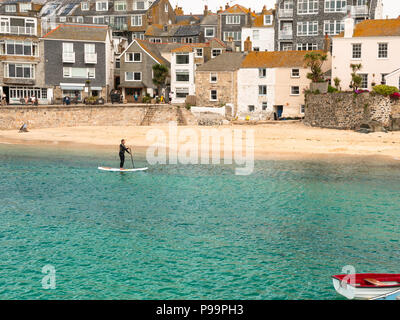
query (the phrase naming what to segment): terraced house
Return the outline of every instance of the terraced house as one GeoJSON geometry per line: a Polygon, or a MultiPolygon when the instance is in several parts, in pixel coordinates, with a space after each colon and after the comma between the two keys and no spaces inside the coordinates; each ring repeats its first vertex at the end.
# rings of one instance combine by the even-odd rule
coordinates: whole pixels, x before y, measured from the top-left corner
{"type": "Polygon", "coordinates": [[[159,25],[167,25],[176,23],[175,13],[168,0],[157,0],[153,1],[147,0],[89,0],[79,1],[73,0],[71,1],[59,0],[48,2],[42,13],[42,17],[46,19],[47,23],[53,25],[50,29],[54,27],[54,20],[57,24],[66,22],[92,24],[103,25],[109,25],[113,31],[113,35],[122,35],[127,37],[130,42],[133,39],[144,39],[147,27],[154,24],[159,25]]]}
{"type": "Polygon", "coordinates": [[[72,99],[76,99],[81,102],[85,97],[92,96],[102,98],[108,102],[109,93],[113,86],[113,67],[114,53],[111,38],[111,31],[108,26],[81,25],[79,24],[62,24],[41,38],[44,48],[44,71],[46,85],[50,87],[49,94],[53,103],[61,103],[63,98],[68,96],[72,99]]]}
{"type": "Polygon", "coordinates": [[[344,20],[346,16],[351,15],[354,19],[355,23],[368,19],[382,19],[382,0],[376,0],[278,0],[276,8],[275,49],[279,51],[292,50],[316,50],[324,48],[324,35],[334,36],[340,34],[344,29],[344,20]]]}
{"type": "Polygon", "coordinates": [[[9,1],[0,5],[0,94],[5,93],[8,103],[13,104],[21,104],[30,103],[34,96],[40,104],[49,103],[49,98],[48,89],[45,84],[44,78],[43,59],[43,48],[39,41],[41,30],[38,14],[42,6],[28,1],[9,1]]]}

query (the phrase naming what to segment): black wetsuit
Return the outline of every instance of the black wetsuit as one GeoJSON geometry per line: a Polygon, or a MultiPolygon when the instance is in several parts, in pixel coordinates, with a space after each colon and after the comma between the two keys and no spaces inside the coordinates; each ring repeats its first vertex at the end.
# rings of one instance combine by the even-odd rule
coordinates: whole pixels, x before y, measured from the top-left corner
{"type": "Polygon", "coordinates": [[[120,144],[120,150],[119,154],[120,160],[120,168],[123,168],[125,160],[125,152],[129,153],[130,154],[129,150],[122,144],[120,144]]]}

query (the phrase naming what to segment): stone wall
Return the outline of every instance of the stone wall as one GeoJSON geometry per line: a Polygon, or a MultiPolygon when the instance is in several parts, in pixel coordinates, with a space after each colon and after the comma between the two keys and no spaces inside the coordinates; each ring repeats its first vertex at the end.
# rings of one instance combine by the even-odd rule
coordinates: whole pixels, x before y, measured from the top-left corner
{"type": "Polygon", "coordinates": [[[304,123],[313,126],[330,128],[355,130],[365,126],[375,130],[384,129],[392,130],[392,118],[396,113],[393,107],[395,104],[387,97],[365,93],[357,95],[350,93],[329,93],[325,94],[308,94],[306,97],[305,118],[304,123]]]}
{"type": "MultiPolygon", "coordinates": [[[[157,124],[167,124],[171,121],[178,122],[179,114],[176,106],[162,105],[136,105],[132,106],[118,105],[104,105],[102,106],[15,106],[0,107],[0,130],[19,129],[23,123],[27,123],[30,129],[41,128],[67,127],[84,126],[137,126],[141,124],[145,116],[152,107],[157,111],[151,116],[150,125],[157,124]]],[[[184,110],[183,115],[185,124],[194,124],[193,119],[190,114],[184,110]]]]}

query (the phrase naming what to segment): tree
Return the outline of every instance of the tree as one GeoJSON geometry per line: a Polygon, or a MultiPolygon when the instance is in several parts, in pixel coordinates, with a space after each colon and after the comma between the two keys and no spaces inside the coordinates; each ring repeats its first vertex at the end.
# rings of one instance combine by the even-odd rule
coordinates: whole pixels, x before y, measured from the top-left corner
{"type": "Polygon", "coordinates": [[[337,77],[336,77],[332,80],[334,80],[334,83],[337,90],[340,91],[340,86],[341,80],[337,77]]]}
{"type": "Polygon", "coordinates": [[[322,70],[322,66],[325,61],[327,61],[327,55],[316,52],[310,52],[305,55],[304,59],[307,67],[311,68],[311,72],[307,74],[307,78],[311,80],[313,82],[323,82],[325,81],[324,76],[322,70]]]}
{"type": "Polygon", "coordinates": [[[166,84],[167,79],[169,75],[169,70],[167,66],[160,64],[156,64],[152,66],[153,72],[153,78],[152,80],[154,85],[156,85],[159,93],[160,95],[161,89],[161,88],[165,86],[166,84]]]}
{"type": "Polygon", "coordinates": [[[352,69],[351,77],[352,79],[350,84],[350,88],[354,90],[352,91],[357,91],[360,86],[361,86],[362,82],[362,77],[356,73],[363,68],[361,64],[350,64],[350,68],[352,69]]]}

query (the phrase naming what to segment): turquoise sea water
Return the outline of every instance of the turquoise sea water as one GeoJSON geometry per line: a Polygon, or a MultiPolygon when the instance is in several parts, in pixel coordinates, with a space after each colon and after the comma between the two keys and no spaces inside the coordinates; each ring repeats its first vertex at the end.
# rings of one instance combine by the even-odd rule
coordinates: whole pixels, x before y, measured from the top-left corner
{"type": "MultiPolygon", "coordinates": [[[[400,164],[371,164],[364,162],[258,161],[254,174],[246,177],[234,175],[232,166],[154,166],[147,173],[129,174],[98,172],[97,165],[118,165],[116,154],[106,151],[62,151],[58,149],[0,145],[0,299],[339,299],[332,286],[331,275],[341,273],[342,266],[353,265],[357,272],[400,272],[400,242],[399,225],[400,203],[400,164]],[[49,264],[56,268],[56,290],[42,289],[42,267],[49,264]]],[[[144,160],[137,160],[137,166],[145,165],[144,160]]]]}

